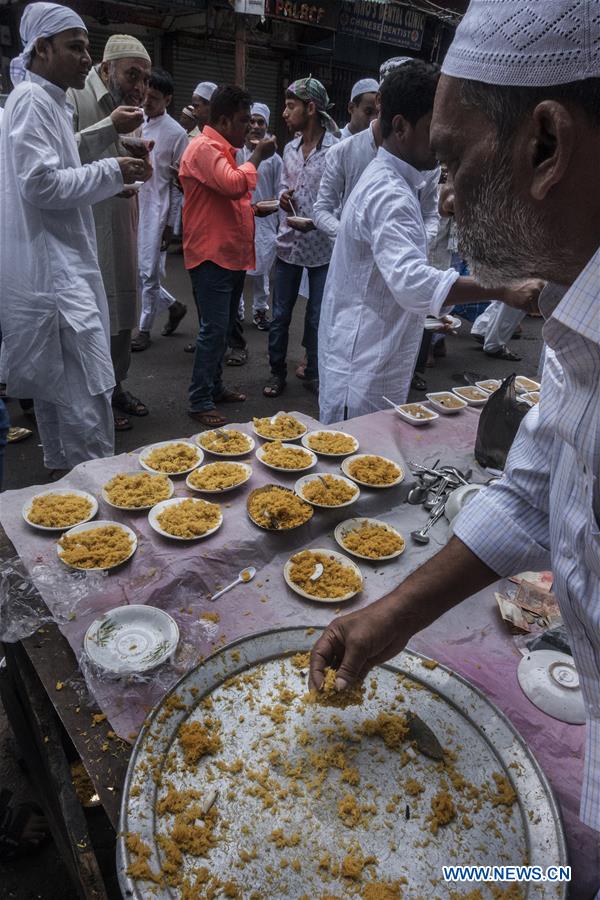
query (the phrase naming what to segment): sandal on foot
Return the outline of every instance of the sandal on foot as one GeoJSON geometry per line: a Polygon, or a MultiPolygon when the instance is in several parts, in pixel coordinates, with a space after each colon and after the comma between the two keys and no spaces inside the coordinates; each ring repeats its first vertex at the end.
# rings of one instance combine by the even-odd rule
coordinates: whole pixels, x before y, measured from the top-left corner
{"type": "Polygon", "coordinates": [[[283,391],[285,389],[286,383],[284,380],[274,378],[266,384],[263,390],[263,395],[266,397],[274,398],[279,396],[283,391]]]}
{"type": "Polygon", "coordinates": [[[123,415],[120,415],[114,412],[113,414],[114,420],[114,427],[115,431],[124,431],[131,430],[133,427],[128,417],[123,415]]]}
{"type": "Polygon", "coordinates": [[[228,366],[241,366],[245,365],[248,359],[248,351],[245,349],[239,349],[230,349],[225,359],[225,364],[228,366]]]}
{"type": "Polygon", "coordinates": [[[484,351],[486,355],[492,358],[495,358],[507,361],[521,361],[523,357],[521,357],[509,350],[507,346],[503,346],[495,351],[484,351]]]}
{"type": "Polygon", "coordinates": [[[143,417],[149,415],[149,410],[142,401],[135,397],[128,391],[121,391],[113,395],[112,402],[113,407],[128,415],[143,417]]]}
{"type": "Polygon", "coordinates": [[[233,390],[225,389],[220,396],[214,398],[214,402],[219,403],[235,403],[242,402],[246,400],[246,394],[233,390]]]}
{"type": "Polygon", "coordinates": [[[418,374],[414,374],[411,383],[411,389],[419,391],[427,391],[427,384],[424,378],[418,374]]]}
{"type": "Polygon", "coordinates": [[[198,411],[188,410],[188,415],[197,422],[208,429],[219,428],[226,424],[226,420],[215,408],[214,410],[198,411]]]}

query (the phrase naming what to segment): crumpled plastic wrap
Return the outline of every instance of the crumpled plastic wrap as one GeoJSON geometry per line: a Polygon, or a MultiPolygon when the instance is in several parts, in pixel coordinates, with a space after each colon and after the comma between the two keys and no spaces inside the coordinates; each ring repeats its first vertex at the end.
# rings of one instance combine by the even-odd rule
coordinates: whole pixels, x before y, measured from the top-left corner
{"type": "Polygon", "coordinates": [[[31,635],[44,625],[50,623],[63,624],[75,618],[78,614],[86,611],[86,598],[101,589],[105,574],[96,572],[90,573],[62,570],[46,565],[36,565],[29,572],[20,558],[16,556],[10,558],[0,565],[0,642],[13,643],[31,635]],[[39,591],[52,600],[53,614],[40,598],[39,591]]]}

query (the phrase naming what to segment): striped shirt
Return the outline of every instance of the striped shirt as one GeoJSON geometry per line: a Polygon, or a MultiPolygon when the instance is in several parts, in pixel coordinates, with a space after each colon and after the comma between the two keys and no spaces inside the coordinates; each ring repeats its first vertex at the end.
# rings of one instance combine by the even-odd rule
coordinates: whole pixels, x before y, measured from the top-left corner
{"type": "Polygon", "coordinates": [[[477,556],[500,575],[507,576],[525,570],[553,569],[554,588],[568,632],[584,695],[588,721],[586,759],[580,813],[582,821],[600,831],[600,349],[600,248],[559,303],[550,289],[541,304],[546,320],[543,331],[547,349],[539,406],[527,414],[511,449],[503,478],[472,501],[457,520],[453,531],[477,556]]]}

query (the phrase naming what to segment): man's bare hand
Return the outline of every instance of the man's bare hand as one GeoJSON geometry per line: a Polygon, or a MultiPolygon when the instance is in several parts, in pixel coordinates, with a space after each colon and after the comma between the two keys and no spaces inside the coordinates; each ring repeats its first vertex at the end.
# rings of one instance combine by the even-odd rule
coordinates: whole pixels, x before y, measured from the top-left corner
{"type": "Polygon", "coordinates": [[[258,141],[249,160],[251,162],[257,167],[261,164],[260,163],[273,156],[277,148],[277,143],[276,138],[274,136],[258,141]]]}
{"type": "Polygon", "coordinates": [[[310,686],[317,689],[321,687],[326,667],[337,669],[336,687],[341,690],[354,683],[363,679],[372,667],[389,659],[403,650],[408,641],[424,625],[415,615],[404,611],[398,599],[392,595],[388,595],[365,608],[335,619],[328,626],[313,648],[310,660],[310,686]]]}
{"type": "Polygon", "coordinates": [[[288,223],[292,229],[296,230],[302,233],[307,233],[313,230],[316,230],[316,227],[313,221],[309,219],[301,219],[303,220],[295,219],[291,220],[288,218],[288,223]]]}
{"type": "Polygon", "coordinates": [[[286,213],[293,214],[291,203],[294,193],[294,189],[290,189],[283,192],[280,197],[280,206],[286,213]]]}
{"type": "Polygon", "coordinates": [[[172,185],[176,188],[183,194],[183,187],[179,178],[179,162],[178,164],[169,166],[170,180],[172,185]]]}
{"type": "Polygon", "coordinates": [[[516,287],[502,289],[501,298],[503,302],[510,306],[524,311],[529,314],[539,314],[538,298],[545,285],[544,281],[534,280],[529,280],[516,287]]]}
{"type": "Polygon", "coordinates": [[[130,134],[143,124],[143,112],[140,107],[124,106],[119,106],[111,113],[110,117],[115,128],[119,134],[130,134]]]}
{"type": "Polygon", "coordinates": [[[147,181],[152,175],[152,166],[148,158],[141,159],[137,159],[129,157],[118,157],[117,161],[120,167],[124,183],[131,184],[137,181],[147,181]]]}

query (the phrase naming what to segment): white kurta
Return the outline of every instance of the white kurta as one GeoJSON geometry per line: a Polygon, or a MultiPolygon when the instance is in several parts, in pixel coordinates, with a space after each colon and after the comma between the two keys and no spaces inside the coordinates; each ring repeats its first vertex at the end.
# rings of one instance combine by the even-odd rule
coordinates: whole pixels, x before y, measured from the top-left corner
{"type": "MultiPolygon", "coordinates": [[[[248,272],[249,275],[269,275],[275,259],[275,242],[277,235],[279,220],[279,215],[276,213],[263,218],[255,217],[255,243],[256,265],[255,269],[248,272]]],[[[257,185],[252,195],[252,203],[279,198],[282,167],[283,163],[280,155],[276,153],[271,157],[260,164],[257,171],[257,185]]],[[[236,160],[239,166],[248,161],[253,152],[246,147],[241,147],[236,154],[236,160]]]]}
{"type": "Polygon", "coordinates": [[[157,311],[174,303],[174,298],[159,284],[164,271],[166,253],[161,253],[160,247],[164,230],[167,225],[176,228],[181,212],[182,194],[172,183],[170,166],[177,166],[189,142],[186,131],[167,112],[158,117],[145,121],[142,130],[142,138],[156,142],[151,154],[153,175],[139,190],[138,263],[141,287],[142,312],[139,327],[143,331],[150,331],[157,311]]]}
{"type": "Polygon", "coordinates": [[[427,314],[439,315],[452,284],[460,276],[453,270],[440,272],[427,264],[427,238],[417,192],[423,183],[423,174],[381,148],[375,160],[368,166],[344,208],[324,293],[319,331],[320,421],[326,424],[384,409],[383,394],[399,404],[406,400],[427,314]]]}
{"type": "MultiPolygon", "coordinates": [[[[313,217],[318,229],[328,235],[331,239],[335,239],[339,230],[342,211],[356,185],[370,162],[376,157],[378,148],[374,136],[373,123],[367,129],[340,142],[329,151],[320,184],[313,217]]],[[[439,168],[422,172],[422,185],[417,191],[428,242],[436,236],[439,222],[437,203],[437,191],[440,175],[439,168]]]]}
{"type": "Polygon", "coordinates": [[[0,323],[3,336],[0,367],[9,395],[71,406],[74,398],[67,385],[76,371],[80,386],[77,398],[82,435],[86,426],[85,396],[93,398],[113,389],[114,374],[110,356],[108,306],[97,259],[95,233],[91,205],[112,196],[124,188],[117,160],[107,159],[81,166],[72,126],[72,111],[61,88],[31,73],[30,78],[17,86],[8,98],[0,138],[0,323]]]}

